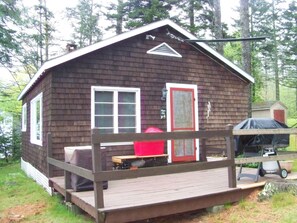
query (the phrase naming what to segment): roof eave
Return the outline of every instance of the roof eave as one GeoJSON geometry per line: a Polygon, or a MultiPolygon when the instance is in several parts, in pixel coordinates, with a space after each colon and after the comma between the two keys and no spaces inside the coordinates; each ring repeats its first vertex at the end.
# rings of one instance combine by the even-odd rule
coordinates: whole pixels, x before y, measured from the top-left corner
{"type": "MultiPolygon", "coordinates": [[[[86,47],[79,49],[60,57],[55,58],[44,63],[34,76],[19,95],[18,100],[22,100],[25,95],[39,78],[45,73],[45,71],[56,66],[79,57],[115,43],[119,42],[134,36],[159,28],[167,25],[170,26],[177,31],[181,33],[189,39],[196,39],[195,36],[176,24],[168,19],[164,19],[166,20],[159,21],[139,28],[131,31],[126,32],[121,34],[107,39],[86,47]]],[[[254,84],[254,78],[248,74],[231,62],[204,43],[195,43],[227,65],[246,79],[254,84]]]]}

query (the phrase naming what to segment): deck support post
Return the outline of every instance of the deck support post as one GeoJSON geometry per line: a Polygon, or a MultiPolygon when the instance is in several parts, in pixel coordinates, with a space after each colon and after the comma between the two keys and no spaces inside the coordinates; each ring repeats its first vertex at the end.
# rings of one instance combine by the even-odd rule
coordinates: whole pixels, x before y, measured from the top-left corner
{"type": "Polygon", "coordinates": [[[227,125],[226,130],[228,130],[230,131],[230,135],[226,139],[227,155],[227,159],[232,161],[232,165],[228,167],[228,183],[230,188],[236,188],[236,174],[235,157],[235,150],[234,143],[233,126],[231,125],[227,125]]]}
{"type": "Polygon", "coordinates": [[[64,173],[65,190],[65,200],[66,202],[70,202],[71,200],[71,193],[68,192],[69,189],[71,189],[71,173],[65,170],[64,173]]]}
{"type": "MultiPolygon", "coordinates": [[[[101,172],[102,170],[101,147],[100,140],[99,143],[94,143],[94,138],[99,136],[99,132],[97,129],[93,129],[92,132],[92,161],[93,173],[96,174],[101,172]]],[[[102,217],[102,215],[98,210],[99,208],[103,208],[104,207],[103,186],[103,181],[94,181],[94,195],[95,203],[96,215],[95,220],[96,218],[96,223],[99,223],[104,222],[104,217],[102,217]]]]}

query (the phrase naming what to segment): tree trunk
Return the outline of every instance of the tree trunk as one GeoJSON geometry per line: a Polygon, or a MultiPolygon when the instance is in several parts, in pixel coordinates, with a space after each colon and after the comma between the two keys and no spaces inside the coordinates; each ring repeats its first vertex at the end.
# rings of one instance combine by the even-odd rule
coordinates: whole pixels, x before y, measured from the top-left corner
{"type": "Polygon", "coordinates": [[[188,11],[190,23],[190,32],[195,35],[194,27],[195,27],[194,11],[194,0],[190,0],[189,2],[189,6],[188,11]]]}
{"type": "MultiPolygon", "coordinates": [[[[250,36],[249,21],[249,1],[247,0],[240,0],[240,19],[241,33],[241,37],[243,38],[247,38],[250,36]]],[[[243,70],[249,74],[251,74],[251,49],[250,42],[248,41],[242,41],[242,60],[243,70]]],[[[249,95],[248,113],[248,117],[251,117],[252,99],[252,83],[249,88],[249,95]]]]}
{"type": "Polygon", "coordinates": [[[120,34],[122,33],[123,15],[124,14],[123,9],[123,2],[122,0],[118,0],[117,12],[116,25],[116,34],[120,34]]]}
{"type": "Polygon", "coordinates": [[[49,31],[49,24],[48,11],[46,5],[46,0],[44,0],[44,5],[45,21],[45,60],[46,62],[49,58],[49,34],[50,36],[49,31]]]}
{"type": "Polygon", "coordinates": [[[43,6],[42,5],[42,0],[39,0],[39,55],[40,67],[43,63],[43,35],[42,18],[42,10],[43,6]]]}
{"type": "Polygon", "coordinates": [[[295,88],[295,110],[297,110],[297,88],[295,88]]]}
{"type": "Polygon", "coordinates": [[[279,73],[278,64],[277,45],[278,47],[276,36],[276,19],[275,8],[275,4],[274,0],[272,2],[272,10],[273,16],[272,14],[273,34],[273,46],[274,44],[273,51],[273,60],[275,76],[275,86],[276,100],[279,101],[280,99],[279,82],[279,73]]]}
{"type": "MultiPolygon", "coordinates": [[[[218,39],[222,39],[223,37],[222,32],[221,15],[221,11],[220,0],[215,0],[213,1],[214,7],[214,25],[215,31],[214,29],[215,34],[215,38],[218,39]]],[[[218,42],[216,45],[216,51],[223,55],[224,53],[224,44],[222,42],[218,42]]]]}

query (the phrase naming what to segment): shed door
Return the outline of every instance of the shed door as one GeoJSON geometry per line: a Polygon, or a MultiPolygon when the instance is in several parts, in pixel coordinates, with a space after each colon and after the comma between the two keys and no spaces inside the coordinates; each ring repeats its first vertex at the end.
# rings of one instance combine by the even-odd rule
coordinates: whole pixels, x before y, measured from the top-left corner
{"type": "MultiPolygon", "coordinates": [[[[195,99],[196,97],[197,87],[192,85],[188,85],[186,86],[182,85],[178,86],[169,88],[170,114],[170,131],[174,132],[183,131],[197,131],[196,119],[197,115],[195,99]]],[[[173,140],[170,142],[171,150],[171,156],[172,162],[185,161],[195,161],[197,157],[197,149],[196,151],[197,144],[197,140],[191,139],[187,139],[183,140],[173,140]]]]}
{"type": "Polygon", "coordinates": [[[280,122],[285,123],[285,114],[284,110],[275,110],[273,111],[274,113],[274,119],[280,122]]]}

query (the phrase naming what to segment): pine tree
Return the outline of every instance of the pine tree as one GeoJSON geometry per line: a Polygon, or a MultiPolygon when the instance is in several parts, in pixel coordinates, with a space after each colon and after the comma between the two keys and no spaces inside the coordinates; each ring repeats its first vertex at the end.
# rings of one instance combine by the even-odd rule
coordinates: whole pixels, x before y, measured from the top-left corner
{"type": "Polygon", "coordinates": [[[145,25],[157,21],[168,18],[170,18],[170,16],[169,12],[172,8],[172,5],[170,1],[162,0],[129,0],[126,4],[127,9],[128,13],[128,20],[126,24],[126,28],[131,29],[145,25]]]}
{"type": "Polygon", "coordinates": [[[278,100],[280,99],[279,82],[279,68],[281,64],[281,53],[280,38],[279,38],[282,34],[282,29],[279,22],[281,19],[281,13],[283,9],[280,5],[282,2],[282,0],[274,0],[271,2],[264,0],[253,0],[251,5],[253,14],[252,15],[253,24],[252,22],[253,30],[253,36],[266,36],[268,37],[265,42],[255,43],[254,48],[258,51],[258,55],[261,59],[263,67],[266,70],[264,71],[267,75],[267,80],[273,80],[275,84],[275,99],[278,100]]]}
{"type": "Polygon", "coordinates": [[[83,47],[94,43],[99,41],[102,37],[102,33],[99,27],[100,9],[101,5],[97,4],[92,0],[80,0],[77,6],[72,8],[67,8],[67,17],[71,22],[73,29],[74,27],[73,38],[73,42],[79,41],[78,42],[79,47],[83,47]]]}
{"type": "Polygon", "coordinates": [[[4,0],[0,1],[0,13],[1,17],[0,22],[0,55],[1,61],[0,59],[1,66],[7,67],[8,68],[12,65],[12,61],[13,53],[17,53],[19,49],[18,45],[17,36],[16,37],[17,32],[15,28],[12,28],[19,24],[19,20],[20,12],[18,8],[17,7],[17,0],[4,0]]]}
{"type": "Polygon", "coordinates": [[[296,53],[297,51],[297,4],[295,0],[293,0],[288,6],[287,10],[284,10],[281,16],[282,20],[281,21],[282,33],[281,38],[281,42],[282,50],[281,48],[282,61],[282,65],[280,83],[282,85],[294,89],[296,97],[295,102],[295,108],[297,111],[297,63],[296,65],[297,55],[296,53]]]}
{"type": "Polygon", "coordinates": [[[123,0],[118,0],[117,3],[117,4],[112,3],[108,8],[107,6],[107,13],[105,13],[106,18],[113,23],[112,24],[112,25],[108,27],[107,26],[107,30],[114,29],[115,27],[116,34],[119,34],[123,32],[123,28],[124,18],[125,20],[128,19],[123,17],[127,17],[127,11],[125,11],[125,6],[127,5],[123,3],[123,0]]]}

